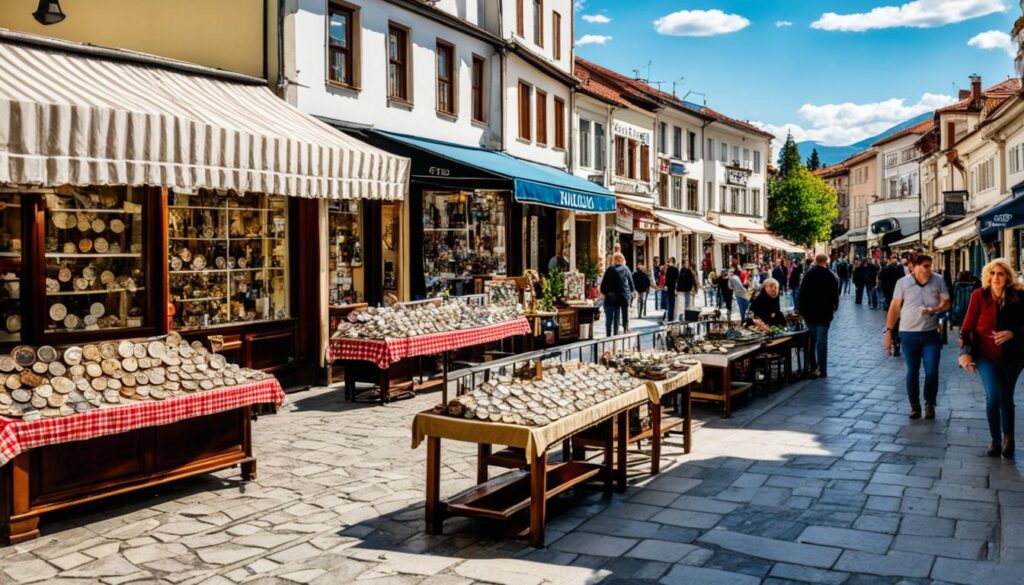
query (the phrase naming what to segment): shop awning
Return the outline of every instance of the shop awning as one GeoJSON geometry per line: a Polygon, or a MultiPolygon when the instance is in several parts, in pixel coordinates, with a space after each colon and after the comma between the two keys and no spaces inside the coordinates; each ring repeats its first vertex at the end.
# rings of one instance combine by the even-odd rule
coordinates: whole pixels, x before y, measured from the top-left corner
{"type": "Polygon", "coordinates": [[[806,250],[798,245],[778,237],[768,232],[761,232],[740,230],[740,234],[748,240],[761,245],[767,248],[792,253],[806,253],[806,250]]]}
{"type": "Polygon", "coordinates": [[[968,240],[972,239],[978,235],[978,229],[976,221],[978,217],[978,213],[974,213],[965,218],[952,223],[942,228],[943,235],[939,236],[934,240],[933,247],[936,251],[940,251],[953,248],[959,244],[968,240]]]}
{"type": "Polygon", "coordinates": [[[409,161],[381,151],[333,129],[278,98],[261,79],[123,50],[106,49],[0,29],[0,184],[43,186],[74,185],[149,185],[189,191],[202,188],[320,198],[402,200],[407,193],[409,161]]]}
{"type": "MultiPolygon", "coordinates": [[[[466,167],[512,181],[515,199],[524,203],[534,203],[562,209],[585,212],[616,212],[616,201],[613,193],[597,184],[559,169],[518,158],[502,152],[383,131],[375,131],[378,135],[439,157],[462,167],[466,167]]],[[[451,169],[433,166],[422,171],[414,164],[413,177],[425,180],[450,179],[451,169]]]]}
{"type": "Polygon", "coordinates": [[[1024,196],[1019,196],[1001,203],[978,215],[978,226],[980,234],[985,238],[994,241],[998,232],[1002,230],[1024,225],[1024,196]]]}
{"type": "Polygon", "coordinates": [[[616,192],[615,196],[618,203],[629,208],[650,213],[653,213],[654,209],[654,200],[649,197],[617,193],[616,192]]]}
{"type": "Polygon", "coordinates": [[[848,243],[867,242],[867,228],[855,228],[850,230],[831,241],[833,245],[843,245],[848,243]]]}
{"type": "Polygon", "coordinates": [[[740,235],[736,232],[713,224],[700,217],[666,209],[656,208],[654,214],[660,220],[686,233],[693,233],[713,237],[718,243],[740,243],[740,235]]]}
{"type": "Polygon", "coordinates": [[[916,232],[888,245],[893,248],[911,248],[919,244],[921,240],[920,234],[916,232]]]}

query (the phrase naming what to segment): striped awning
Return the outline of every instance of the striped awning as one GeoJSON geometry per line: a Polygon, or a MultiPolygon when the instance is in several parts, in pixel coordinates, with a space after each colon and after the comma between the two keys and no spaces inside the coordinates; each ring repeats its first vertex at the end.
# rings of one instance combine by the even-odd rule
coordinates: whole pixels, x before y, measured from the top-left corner
{"type": "Polygon", "coordinates": [[[297,110],[270,91],[265,80],[122,50],[106,49],[0,29],[0,185],[42,186],[147,185],[190,191],[203,188],[240,192],[256,192],[313,198],[403,200],[407,193],[409,161],[362,143],[297,110]]]}

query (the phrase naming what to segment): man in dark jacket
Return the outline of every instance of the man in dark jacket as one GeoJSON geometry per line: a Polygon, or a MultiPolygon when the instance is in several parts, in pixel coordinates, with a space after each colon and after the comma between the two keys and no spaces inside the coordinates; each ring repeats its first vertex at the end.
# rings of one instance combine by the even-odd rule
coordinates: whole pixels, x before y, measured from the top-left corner
{"type": "Polygon", "coordinates": [[[865,273],[866,269],[864,263],[860,260],[854,260],[854,268],[852,272],[852,279],[855,289],[855,304],[862,304],[865,282],[865,273]]]}
{"type": "MultiPolygon", "coordinates": [[[[633,284],[631,273],[625,265],[625,257],[620,253],[614,253],[613,258],[613,263],[606,271],[601,282],[600,291],[604,297],[604,305],[606,320],[606,335],[610,337],[617,333],[617,327],[622,307],[627,307],[631,304],[635,288],[633,284]]],[[[628,331],[628,324],[624,323],[623,327],[624,331],[628,331]]]]}
{"type": "Polygon", "coordinates": [[[677,282],[679,275],[679,270],[676,266],[676,262],[675,257],[670,257],[668,264],[665,270],[665,288],[663,292],[663,299],[662,306],[665,310],[665,316],[664,320],[667,322],[673,319],[675,308],[675,302],[677,282]]]}
{"type": "Polygon", "coordinates": [[[772,271],[772,276],[779,284],[780,288],[780,292],[784,293],[787,288],[787,282],[785,265],[785,260],[775,262],[775,265],[772,271]]]}
{"type": "Polygon", "coordinates": [[[906,273],[897,255],[894,254],[890,256],[889,262],[885,268],[883,268],[879,275],[879,281],[881,292],[883,296],[884,309],[887,311],[892,301],[896,284],[906,273]]]}
{"type": "Polygon", "coordinates": [[[798,298],[799,288],[801,285],[801,279],[803,275],[803,269],[800,262],[794,260],[790,262],[790,267],[787,278],[787,286],[791,293],[795,309],[799,310],[798,298]]]}
{"type": "Polygon", "coordinates": [[[870,308],[877,309],[879,305],[876,290],[878,281],[879,269],[873,258],[866,260],[864,279],[864,284],[870,308]]]}
{"type": "Polygon", "coordinates": [[[679,269],[679,273],[676,284],[677,293],[682,293],[683,297],[683,303],[682,310],[684,311],[690,307],[694,299],[694,294],[697,290],[698,286],[698,282],[695,274],[691,268],[689,261],[683,260],[679,269]]]}
{"type": "Polygon", "coordinates": [[[851,276],[850,272],[851,268],[845,258],[841,258],[838,262],[836,272],[840,282],[840,295],[849,293],[850,278],[851,276]]]}
{"type": "Polygon", "coordinates": [[[813,345],[812,350],[808,354],[808,364],[812,377],[827,377],[828,333],[833,316],[839,305],[839,280],[828,267],[828,255],[818,254],[815,258],[815,265],[805,274],[799,290],[798,305],[800,314],[808,327],[813,345]]]}
{"type": "Polygon", "coordinates": [[[635,270],[633,274],[633,281],[638,299],[638,309],[637,318],[643,318],[646,314],[646,305],[649,291],[651,287],[651,280],[646,270],[643,262],[638,262],[635,270]]]}
{"type": "Polygon", "coordinates": [[[653,279],[651,284],[655,291],[654,297],[655,301],[655,310],[657,311],[660,307],[661,299],[661,295],[658,284],[661,271],[663,267],[658,256],[654,256],[652,266],[653,279]]]}

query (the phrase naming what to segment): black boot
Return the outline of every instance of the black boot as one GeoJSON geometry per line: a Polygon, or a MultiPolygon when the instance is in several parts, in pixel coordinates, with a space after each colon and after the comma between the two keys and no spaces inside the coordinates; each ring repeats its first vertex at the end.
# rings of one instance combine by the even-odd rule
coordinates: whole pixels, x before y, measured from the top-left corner
{"type": "Polygon", "coordinates": [[[1000,439],[992,439],[989,447],[987,451],[987,456],[992,457],[999,457],[1001,453],[1000,439]]]}
{"type": "Polygon", "coordinates": [[[1015,445],[1015,441],[1013,437],[1006,436],[1003,439],[1002,456],[1005,458],[1010,459],[1014,458],[1015,445]]]}

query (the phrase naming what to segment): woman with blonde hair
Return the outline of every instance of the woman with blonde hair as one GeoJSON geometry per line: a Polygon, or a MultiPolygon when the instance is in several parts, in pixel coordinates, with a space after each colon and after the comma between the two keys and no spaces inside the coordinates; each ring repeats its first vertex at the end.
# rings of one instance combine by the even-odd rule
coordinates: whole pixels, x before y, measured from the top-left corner
{"type": "Polygon", "coordinates": [[[1024,363],[1024,290],[1014,280],[1014,272],[1008,260],[1000,258],[987,263],[983,270],[981,287],[972,293],[962,326],[959,363],[960,367],[980,375],[986,397],[986,411],[990,433],[992,439],[987,454],[992,457],[1013,458],[1015,449],[1013,393],[1024,363]]]}
{"type": "MultiPolygon", "coordinates": [[[[626,266],[623,254],[617,252],[612,255],[612,264],[605,270],[600,286],[600,291],[604,297],[604,307],[606,322],[606,335],[610,337],[617,333],[621,312],[624,307],[627,311],[632,301],[635,288],[632,278],[632,274],[626,266]]],[[[628,325],[623,323],[624,329],[628,332],[628,325]]]]}

